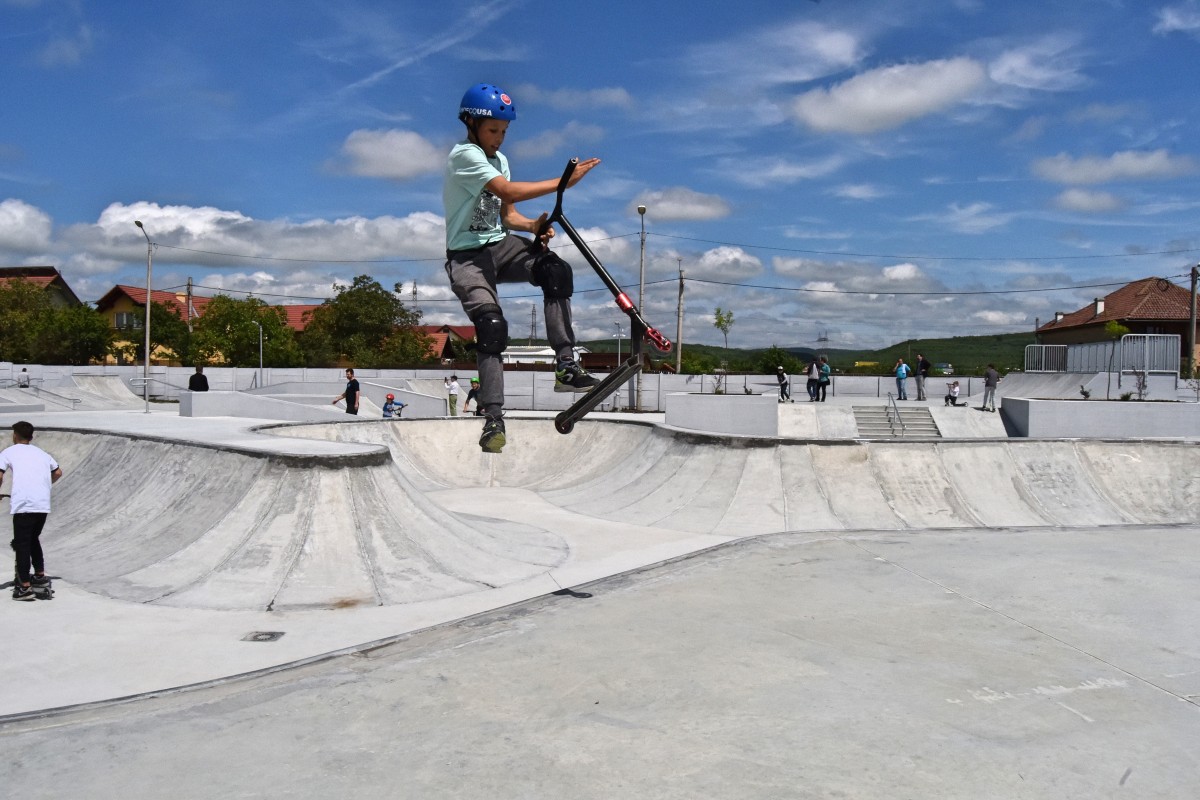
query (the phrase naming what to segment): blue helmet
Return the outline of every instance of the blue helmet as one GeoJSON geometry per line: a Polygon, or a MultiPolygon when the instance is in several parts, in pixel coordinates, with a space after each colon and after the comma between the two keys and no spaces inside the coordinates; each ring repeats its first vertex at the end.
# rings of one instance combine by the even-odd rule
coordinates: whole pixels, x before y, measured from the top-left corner
{"type": "Polygon", "coordinates": [[[510,97],[501,88],[488,84],[477,84],[469,89],[464,95],[460,104],[459,119],[465,121],[470,118],[493,118],[511,121],[516,119],[515,105],[510,97]]]}

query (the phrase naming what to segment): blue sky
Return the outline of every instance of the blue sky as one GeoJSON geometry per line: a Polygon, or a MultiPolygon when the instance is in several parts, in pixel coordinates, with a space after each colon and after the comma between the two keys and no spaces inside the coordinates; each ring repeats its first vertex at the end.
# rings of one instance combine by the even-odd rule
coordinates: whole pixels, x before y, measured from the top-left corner
{"type": "MultiPolygon", "coordinates": [[[[1155,275],[1179,280],[1200,258],[1200,101],[1200,3],[1196,0],[834,0],[722,4],[503,2],[126,2],[122,0],[0,0],[0,265],[57,265],[81,298],[96,300],[115,283],[144,284],[146,244],[132,220],[141,219],[154,242],[154,288],[194,283],[282,302],[314,302],[359,273],[413,289],[427,323],[466,323],[444,280],[441,173],[446,151],[464,132],[454,115],[465,88],[476,82],[496,83],[513,96],[519,112],[505,146],[516,180],[556,177],[569,157],[600,157],[604,162],[567,195],[566,214],[614,275],[637,297],[640,204],[646,205],[646,314],[673,339],[678,268],[686,273],[684,341],[721,343],[712,315],[718,305],[735,312],[730,346],[875,347],[908,338],[1026,331],[1130,280],[1155,275]]],[[[612,337],[623,318],[586,264],[577,258],[576,324],[581,338],[612,337]]],[[[528,335],[536,289],[514,285],[505,306],[515,336],[528,335]]],[[[551,207],[546,199],[521,205],[530,217],[551,207]]]]}

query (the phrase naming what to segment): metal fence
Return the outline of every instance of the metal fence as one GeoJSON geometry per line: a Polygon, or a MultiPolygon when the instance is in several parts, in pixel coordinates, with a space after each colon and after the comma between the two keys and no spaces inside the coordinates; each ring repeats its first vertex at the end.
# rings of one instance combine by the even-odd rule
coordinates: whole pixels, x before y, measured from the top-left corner
{"type": "Polygon", "coordinates": [[[1179,335],[1151,334],[1127,334],[1118,341],[1097,342],[1067,345],[1028,345],[1025,350],[1025,372],[1097,373],[1102,372],[1163,374],[1180,375],[1181,339],[1179,335]]]}

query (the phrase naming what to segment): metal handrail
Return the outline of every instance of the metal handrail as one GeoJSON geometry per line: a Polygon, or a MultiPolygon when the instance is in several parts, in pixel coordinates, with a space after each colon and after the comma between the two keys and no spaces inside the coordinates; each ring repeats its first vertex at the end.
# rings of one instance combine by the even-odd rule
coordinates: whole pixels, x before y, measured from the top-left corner
{"type": "Polygon", "coordinates": [[[22,387],[18,379],[12,378],[3,379],[3,383],[0,383],[0,389],[20,388],[21,389],[30,390],[41,399],[42,394],[48,395],[48,399],[63,405],[69,403],[68,408],[74,411],[77,404],[82,403],[81,399],[58,394],[37,385],[43,383],[43,378],[30,376],[28,384],[22,387]]]}
{"type": "Polygon", "coordinates": [[[129,379],[130,386],[135,386],[139,387],[143,386],[147,383],[158,383],[175,389],[181,391],[188,391],[188,387],[177,385],[165,380],[153,377],[145,378],[139,376],[129,379]]]}
{"type": "Polygon", "coordinates": [[[83,401],[79,398],[75,398],[63,395],[61,395],[31,383],[30,387],[37,396],[41,398],[43,394],[59,401],[68,401],[70,410],[74,411],[77,405],[83,401]]]}
{"type": "Polygon", "coordinates": [[[896,436],[895,424],[898,423],[901,428],[901,436],[906,435],[906,426],[902,418],[894,394],[889,391],[887,395],[889,407],[886,408],[886,414],[892,435],[896,436]],[[895,418],[893,422],[892,411],[894,410],[895,414],[895,418]]]}

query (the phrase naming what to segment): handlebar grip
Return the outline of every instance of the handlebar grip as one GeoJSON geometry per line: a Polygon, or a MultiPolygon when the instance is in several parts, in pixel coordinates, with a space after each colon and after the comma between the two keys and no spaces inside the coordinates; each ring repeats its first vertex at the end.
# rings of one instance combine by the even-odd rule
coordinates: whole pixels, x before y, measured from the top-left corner
{"type": "Polygon", "coordinates": [[[560,202],[566,189],[573,173],[578,164],[578,158],[571,158],[568,162],[561,177],[556,192],[560,202]]]}

